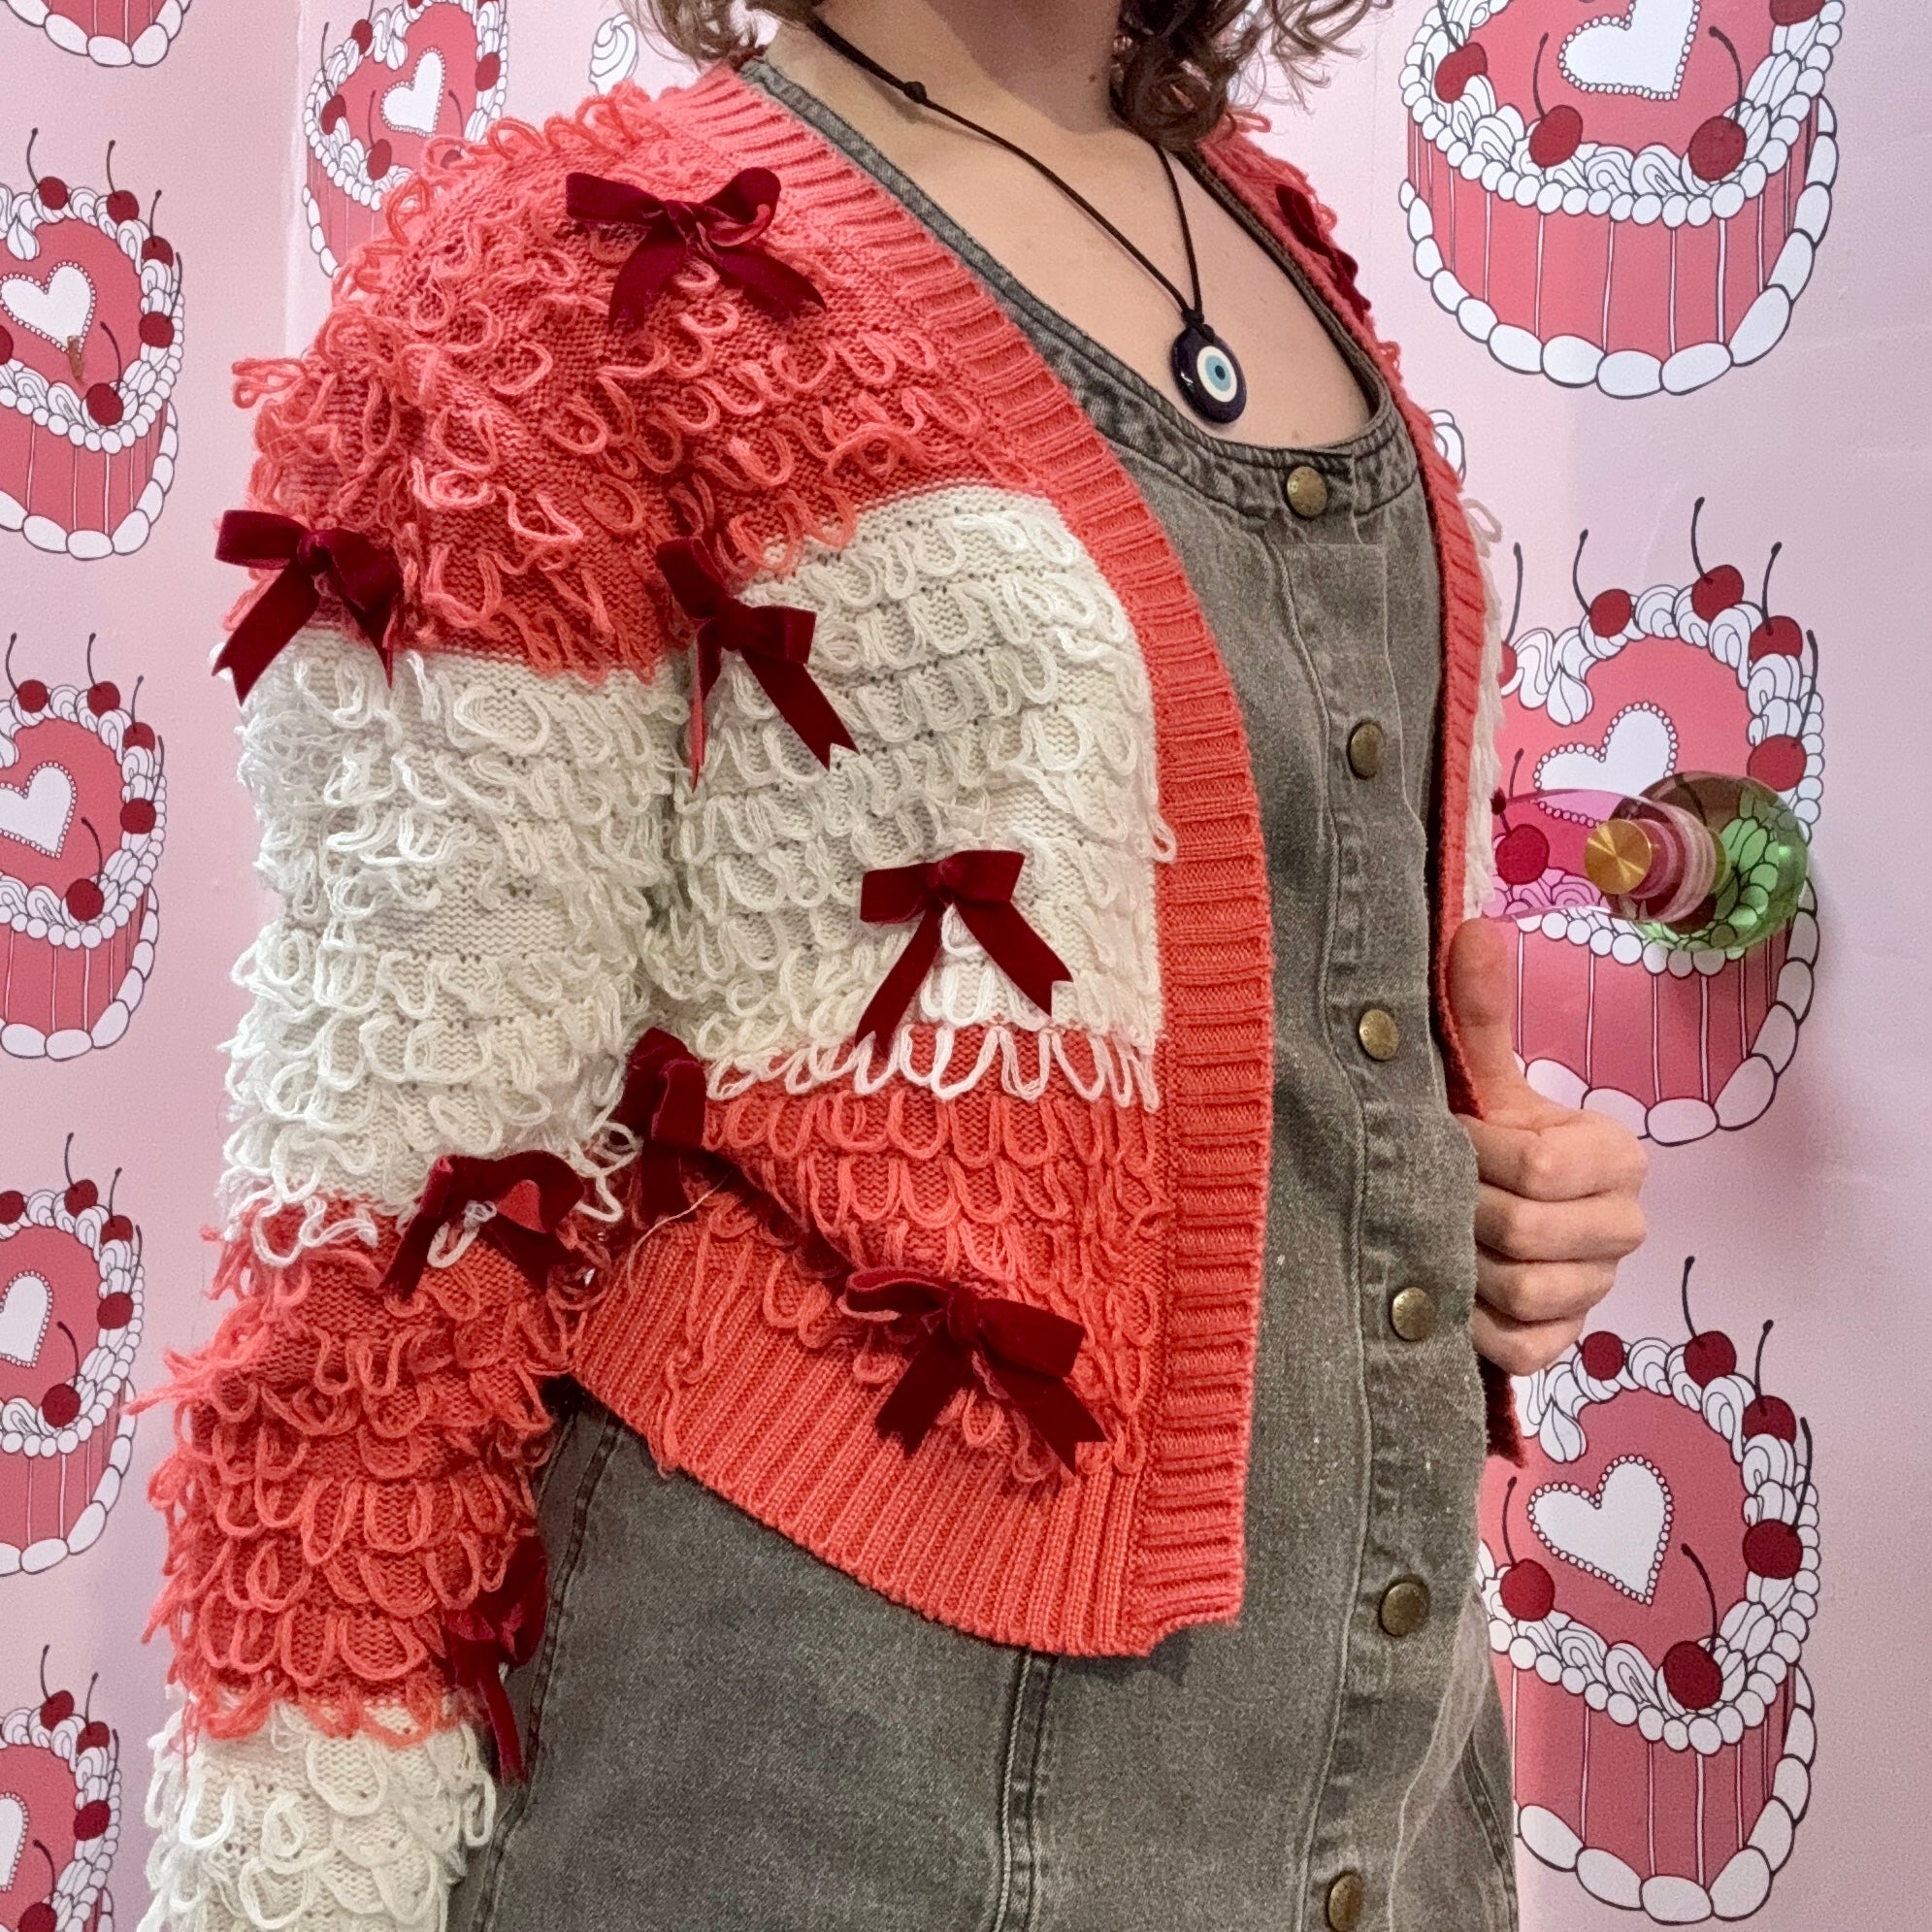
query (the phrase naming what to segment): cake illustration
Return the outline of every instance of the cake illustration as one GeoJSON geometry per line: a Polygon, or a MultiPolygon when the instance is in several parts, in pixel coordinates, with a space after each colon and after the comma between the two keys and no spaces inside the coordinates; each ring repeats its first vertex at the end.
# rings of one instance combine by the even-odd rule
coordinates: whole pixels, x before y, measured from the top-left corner
{"type": "Polygon", "coordinates": [[[634,77],[641,49],[641,39],[635,23],[627,15],[617,14],[605,17],[596,28],[589,62],[588,76],[591,87],[596,93],[608,93],[620,82],[634,77]]]}
{"type": "Polygon", "coordinates": [[[1553,1099],[1608,1113],[1657,1143],[1682,1143],[1751,1124],[1769,1107],[1809,1007],[1818,940],[1813,893],[1785,932],[1737,958],[1714,949],[1670,952],[1611,912],[1583,870],[1579,823],[1526,795],[1579,788],[1635,795],[1679,770],[1750,774],[1782,796],[1808,831],[1817,822],[1822,795],[1823,729],[1815,636],[1775,606],[1776,544],[1754,587],[1731,562],[1705,564],[1698,541],[1703,499],[1691,515],[1688,580],[1639,591],[1589,581],[1588,531],[1582,533],[1572,572],[1580,614],[1566,630],[1517,634],[1513,620],[1503,654],[1504,717],[1499,741],[1508,789],[1494,801],[1496,888],[1485,910],[1515,925],[1516,1045],[1533,1086],[1553,1099]]]}
{"type": "Polygon", "coordinates": [[[20,531],[38,548],[91,559],[139,549],[160,510],[173,476],[178,433],[170,398],[181,359],[181,273],[174,247],[142,214],[133,191],[113,185],[111,142],[106,190],[71,185],[55,176],[32,174],[32,135],[28,143],[29,189],[0,188],[0,528],[20,531]]]}
{"type": "Polygon", "coordinates": [[[1501,1697],[1514,1747],[1516,1831],[1534,1856],[1576,1878],[1592,1897],[1669,1925],[1744,1918],[1763,1906],[1808,1806],[1816,1737],[1813,1693],[1800,1662],[1818,1600],[1817,1513],[1809,1426],[1741,1365],[1729,1336],[1706,1329],[1678,1342],[1596,1332],[1519,1389],[1527,1443],[1521,1470],[1492,1461],[1483,1489],[1479,1578],[1501,1697]]]}
{"type": "Polygon", "coordinates": [[[323,49],[321,64],[306,94],[303,115],[309,160],[304,197],[312,246],[325,272],[333,276],[351,251],[378,229],[384,198],[405,180],[438,141],[477,140],[503,113],[507,92],[505,15],[502,0],[399,0],[355,21],[342,41],[323,49]]]}
{"type": "Polygon", "coordinates": [[[132,1221],[114,1204],[117,1176],[106,1194],[89,1178],[73,1179],[60,1189],[24,1194],[16,1188],[0,1189],[0,1575],[42,1571],[92,1546],[118,1497],[131,1455],[135,1419],[125,1411],[143,1323],[141,1242],[132,1221]]]}
{"type": "Polygon", "coordinates": [[[117,1735],[92,1712],[92,1685],[80,1704],[70,1690],[47,1688],[47,1651],[41,1656],[42,1699],[0,1717],[0,1924],[24,1932],[112,1932],[114,1917],[107,1883],[120,1836],[121,1791],[117,1735]]]}
{"type": "Polygon", "coordinates": [[[1410,46],[1401,76],[1409,121],[1408,175],[1401,191],[1417,269],[1463,329],[1508,368],[1623,398],[1691,391],[1765,355],[1783,337],[1828,223],[1837,164],[1836,120],[1822,90],[1842,30],[1844,0],[1434,0],[1410,46]]]}
{"type": "Polygon", "coordinates": [[[39,26],[55,46],[109,67],[152,66],[162,59],[182,22],[191,0],[6,0],[12,12],[30,26],[39,26]]]}
{"type": "Polygon", "coordinates": [[[86,686],[51,685],[35,676],[16,678],[12,639],[4,660],[8,693],[0,702],[0,1051],[17,1058],[70,1059],[119,1040],[140,1001],[152,966],[160,920],[152,882],[166,831],[165,749],[151,726],[135,715],[139,688],[124,701],[117,683],[93,675],[90,637],[86,686]]]}

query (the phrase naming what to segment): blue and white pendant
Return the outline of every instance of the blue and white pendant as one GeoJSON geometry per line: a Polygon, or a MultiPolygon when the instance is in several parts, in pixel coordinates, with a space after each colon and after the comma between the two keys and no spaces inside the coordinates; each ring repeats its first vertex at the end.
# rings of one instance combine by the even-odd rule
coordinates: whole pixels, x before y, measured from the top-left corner
{"type": "Polygon", "coordinates": [[[1232,424],[1243,412],[1246,402],[1245,377],[1233,353],[1203,322],[1190,322],[1171,344],[1170,366],[1182,397],[1195,413],[1213,425],[1232,424]]]}

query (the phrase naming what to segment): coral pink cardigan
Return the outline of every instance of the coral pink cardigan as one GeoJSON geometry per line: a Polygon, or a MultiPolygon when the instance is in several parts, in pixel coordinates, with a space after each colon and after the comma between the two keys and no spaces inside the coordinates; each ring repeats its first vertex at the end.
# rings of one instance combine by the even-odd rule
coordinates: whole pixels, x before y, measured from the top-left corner
{"type": "MultiPolygon", "coordinates": [[[[180,1442],[153,1485],[171,1526],[162,1601],[195,1732],[236,1739],[290,1706],[311,1725],[420,1739],[475,1707],[477,1641],[510,1654],[548,1376],[573,1373],[678,1467],[895,1600],[970,1632],[1063,1652],[1126,1654],[1237,1609],[1271,1089],[1269,917],[1256,795],[1230,678],[1163,533],[1098,434],[980,283],[901,207],[811,131],[724,69],[656,102],[628,87],[540,130],[508,122],[406,187],[304,356],[246,369],[243,399],[261,401],[252,507],[375,545],[401,574],[372,622],[314,544],[302,552],[323,603],[246,698],[244,758],[266,822],[263,865],[285,904],[246,967],[256,1004],[237,1042],[224,1283],[241,1296],[209,1348],[176,1363],[180,1442]],[[848,1271],[881,1266],[1052,1312],[1080,1330],[1066,1388],[1104,1434],[1064,1464],[984,1357],[915,1450],[876,1426],[919,1336],[854,1306],[848,1271]],[[1026,855],[1011,904],[1067,973],[1041,1005],[947,912],[942,956],[891,1037],[852,1047],[857,1016],[913,930],[866,918],[862,874],[977,847],[1026,855]],[[821,763],[736,659],[708,697],[704,776],[691,782],[691,616],[654,561],[673,537],[699,539],[743,605],[803,610],[817,627],[808,670],[853,740],[821,763]],[[612,282],[643,232],[571,219],[566,176],[583,172],[695,204],[751,166],[776,175],[775,219],[686,251],[639,321],[612,320],[612,282]],[[776,314],[732,267],[737,245],[808,278],[821,301],[776,314]],[[695,1059],[676,1107],[626,1053],[653,1026],[695,1059]],[[437,1157],[522,1158],[445,1211],[430,1195],[437,1157]],[[402,1275],[390,1267],[413,1216],[421,1252],[402,1275]]],[[[1434,883],[1438,940],[1461,919],[1486,598],[1453,476],[1404,398],[1432,509],[1444,611],[1434,883]]],[[[1403,393],[1300,175],[1230,131],[1206,157],[1403,393]]],[[[1438,979],[1437,1012],[1454,1104],[1474,1104],[1438,979]]]]}

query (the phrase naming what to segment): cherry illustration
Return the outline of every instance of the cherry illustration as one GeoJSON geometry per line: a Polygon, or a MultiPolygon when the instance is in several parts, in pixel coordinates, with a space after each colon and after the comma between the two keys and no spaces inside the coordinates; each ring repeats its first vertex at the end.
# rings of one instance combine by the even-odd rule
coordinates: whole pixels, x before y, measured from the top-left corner
{"type": "Polygon", "coordinates": [[[372,186],[388,174],[393,163],[393,146],[387,136],[377,137],[374,132],[374,115],[377,98],[372,93],[366,106],[365,122],[366,152],[365,157],[365,170],[372,186]]]}
{"type": "MultiPolygon", "coordinates": [[[[53,1429],[65,1428],[80,1415],[82,1402],[77,1384],[81,1371],[81,1356],[75,1336],[66,1323],[57,1321],[54,1325],[69,1341],[74,1362],[73,1378],[49,1386],[42,1397],[39,1407],[42,1418],[53,1429]]],[[[68,1704],[71,1712],[72,1700],[69,1695],[68,1704]]]]}
{"type": "Polygon", "coordinates": [[[112,173],[112,160],[115,143],[110,139],[107,149],[105,171],[110,191],[105,201],[105,209],[111,219],[119,224],[137,219],[140,212],[138,198],[129,190],[115,187],[112,173]]]}
{"type": "Polygon", "coordinates": [[[1773,615],[1769,602],[1769,591],[1772,570],[1783,548],[1782,541],[1772,546],[1765,570],[1759,602],[1763,613],[1749,641],[1749,660],[1752,665],[1769,656],[1777,655],[1797,658],[1803,654],[1803,634],[1795,619],[1785,615],[1773,615]]]}
{"type": "MultiPolygon", "coordinates": [[[[1797,1576],[1804,1564],[1805,1551],[1795,1521],[1789,1523],[1775,1519],[1766,1519],[1749,1527],[1743,1540],[1743,1554],[1748,1569],[1753,1574],[1771,1581],[1788,1581],[1797,1576]]],[[[1794,1517],[1799,1516],[1810,1493],[1814,1456],[1813,1439],[1808,1421],[1801,1421],[1806,1461],[1794,1517]]]]}
{"type": "Polygon", "coordinates": [[[1786,27],[1803,24],[1816,17],[1821,11],[1824,0],[1770,0],[1770,16],[1775,25],[1786,27]]]}
{"type": "Polygon", "coordinates": [[[89,819],[82,815],[79,822],[87,832],[95,846],[96,864],[93,874],[75,878],[64,895],[65,905],[71,917],[84,924],[98,918],[106,906],[105,895],[99,883],[99,875],[105,865],[105,855],[98,835],[89,819]]]}
{"type": "Polygon", "coordinates": [[[1761,1385],[1761,1368],[1765,1343],[1775,1324],[1767,1318],[1762,1326],[1752,1372],[1753,1399],[1746,1408],[1742,1420],[1742,1432],[1746,1439],[1760,1436],[1773,1436],[1789,1444],[1796,1439],[1796,1417],[1790,1405],[1782,1398],[1764,1395],[1761,1385]]]}
{"type": "Polygon", "coordinates": [[[1597,638],[1607,639],[1620,636],[1629,627],[1634,617],[1634,601],[1628,592],[1621,588],[1604,589],[1590,599],[1585,599],[1581,585],[1580,565],[1590,531],[1582,531],[1573,562],[1573,588],[1592,632],[1597,638]]]}
{"type": "MultiPolygon", "coordinates": [[[[318,113],[318,123],[323,134],[333,134],[346,117],[346,103],[341,91],[337,90],[326,99],[318,113]]],[[[329,23],[325,20],[322,30],[321,70],[326,73],[329,49],[329,23]]],[[[355,33],[351,28],[351,39],[355,33]]]]}
{"type": "Polygon", "coordinates": [[[109,1212],[99,1233],[99,1241],[104,1244],[113,1241],[131,1241],[134,1231],[131,1219],[115,1210],[115,1197],[122,1169],[117,1166],[113,1173],[108,1200],[109,1212]]]}
{"type": "MultiPolygon", "coordinates": [[[[123,801],[118,814],[122,833],[135,836],[145,836],[152,832],[158,820],[158,813],[153,795],[146,797],[132,797],[123,801]]],[[[156,779],[156,792],[165,773],[166,751],[163,745],[160,749],[156,779]]],[[[147,743],[153,743],[152,733],[148,732],[147,743]]],[[[147,732],[148,728],[142,726],[137,729],[147,732]]],[[[131,732],[127,741],[133,740],[131,732]]]]}
{"type": "Polygon", "coordinates": [[[157,263],[165,267],[174,265],[176,257],[172,245],[158,233],[152,232],[158,212],[158,201],[161,190],[157,187],[150,201],[148,219],[149,233],[143,245],[141,257],[144,264],[157,263]]]}
{"type": "Polygon", "coordinates": [[[99,633],[90,633],[85,648],[85,662],[89,683],[85,696],[85,701],[90,713],[97,718],[119,706],[120,693],[118,686],[110,680],[96,680],[91,662],[91,653],[99,633]]]}
{"type": "Polygon", "coordinates": [[[1489,73],[1489,58],[1485,48],[1468,37],[1467,30],[1446,21],[1452,34],[1460,33],[1462,37],[1437,66],[1432,84],[1437,98],[1446,104],[1460,100],[1472,79],[1489,73]]]}
{"type": "Polygon", "coordinates": [[[1694,1263],[1694,1257],[1686,1257],[1682,1275],[1681,1297],[1686,1325],[1690,1333],[1684,1350],[1685,1371],[1699,1388],[1706,1388],[1716,1380],[1733,1373],[1737,1364],[1736,1347],[1726,1333],[1719,1330],[1698,1331],[1691,1317],[1687,1295],[1688,1283],[1694,1263]]]}
{"type": "Polygon", "coordinates": [[[122,738],[123,749],[154,750],[157,743],[156,735],[150,726],[136,719],[134,715],[140,690],[146,678],[138,676],[128,703],[130,723],[122,738]]]}
{"type": "Polygon", "coordinates": [[[1541,877],[1549,863],[1550,850],[1548,837],[1536,825],[1524,824],[1509,827],[1508,808],[1517,799],[1516,780],[1524,752],[1519,749],[1512,767],[1509,792],[1497,795],[1493,809],[1501,817],[1505,829],[1494,849],[1494,863],[1498,877],[1507,885],[1523,886],[1541,877]]]}
{"type": "Polygon", "coordinates": [[[26,1211],[26,1200],[23,1193],[16,1189],[0,1190],[0,1225],[11,1225],[22,1220],[26,1211]]]}
{"type": "Polygon", "coordinates": [[[1711,1637],[1704,1641],[1680,1640],[1665,1654],[1662,1669],[1665,1686],[1680,1706],[1688,1711],[1707,1710],[1720,1701],[1723,1690],[1722,1672],[1707,1644],[1714,1647],[1720,1629],[1715,1593],[1707,1569],[1687,1543],[1680,1546],[1685,1556],[1695,1566],[1703,1582],[1711,1608],[1711,1637]]]}
{"type": "Polygon", "coordinates": [[[1509,1513],[1518,1479],[1512,1476],[1506,1489],[1502,1517],[1502,1533],[1508,1565],[1500,1577],[1499,1593],[1505,1611],[1520,1622],[1536,1622],[1546,1618],[1555,1605],[1555,1583],[1547,1567],[1534,1558],[1516,1558],[1509,1528],[1509,1513]]]}
{"type": "Polygon", "coordinates": [[[0,368],[14,360],[15,344],[12,333],[4,324],[0,324],[0,368]]]}
{"type": "Polygon", "coordinates": [[[367,54],[373,43],[373,27],[371,21],[366,16],[353,23],[349,31],[348,37],[360,53],[367,54]]]}
{"type": "Polygon", "coordinates": [[[13,651],[17,639],[17,633],[11,635],[5,655],[6,675],[17,707],[25,716],[35,716],[46,710],[51,698],[49,688],[43,680],[32,678],[15,683],[11,668],[13,651]]]}
{"type": "Polygon", "coordinates": [[[71,1167],[71,1147],[74,1134],[70,1130],[63,1147],[63,1168],[67,1186],[62,1197],[63,1206],[70,1217],[77,1218],[97,1205],[100,1197],[97,1185],[90,1179],[74,1180],[71,1167]]]}
{"type": "Polygon", "coordinates": [[[1742,602],[1746,590],[1742,573],[1727,563],[1707,571],[1702,564],[1698,541],[1698,524],[1706,499],[1699,496],[1693,507],[1690,535],[1691,556],[1698,574],[1691,590],[1692,608],[1703,622],[1710,624],[1724,610],[1742,602]]]}
{"type": "Polygon", "coordinates": [[[138,324],[138,335],[141,342],[147,346],[164,349],[172,345],[176,337],[176,328],[172,317],[163,310],[147,310],[142,312],[138,324]]]}
{"type": "Polygon", "coordinates": [[[51,1648],[45,1644],[40,1663],[40,1686],[44,1696],[37,1715],[42,1727],[50,1731],[66,1720],[74,1712],[76,1704],[72,1694],[65,1689],[49,1692],[47,1684],[47,1663],[51,1648]]]}
{"type": "Polygon", "coordinates": [[[1710,116],[1694,131],[1686,152],[1692,171],[1706,182],[1719,182],[1744,164],[1748,150],[1748,137],[1735,115],[1744,107],[1747,89],[1741,62],[1734,42],[1719,28],[1712,24],[1708,29],[1709,36],[1721,44],[1730,56],[1736,76],[1737,92],[1732,107],[1720,115],[1710,116]]]}
{"type": "Polygon", "coordinates": [[[46,1844],[37,1837],[31,1841],[47,1861],[49,1873],[49,1883],[46,1896],[27,1907],[22,1913],[17,1923],[17,1932],[57,1932],[58,1920],[51,1901],[58,1887],[59,1874],[51,1853],[46,1844]]]}
{"type": "Polygon", "coordinates": [[[1802,736],[1809,727],[1818,693],[1817,676],[1817,649],[1815,634],[1808,631],[1805,635],[1812,656],[1811,681],[1798,733],[1774,735],[1753,746],[1747,759],[1747,775],[1778,793],[1792,791],[1802,782],[1808,762],[1802,736]]]}
{"type": "Polygon", "coordinates": [[[69,186],[61,178],[53,176],[40,177],[33,172],[32,149],[39,131],[36,126],[30,132],[26,148],[26,165],[42,204],[49,213],[58,213],[66,209],[71,198],[69,186]]]}
{"type": "Polygon", "coordinates": [[[116,338],[111,326],[103,318],[99,325],[109,339],[116,356],[116,376],[114,382],[97,381],[86,388],[84,404],[90,417],[102,427],[113,427],[121,421],[126,409],[119,391],[119,383],[125,369],[125,362],[116,338]]]}
{"type": "Polygon", "coordinates": [[[1538,116],[1535,126],[1529,131],[1528,156],[1539,169],[1547,170],[1561,165],[1574,155],[1583,139],[1584,125],[1582,115],[1573,105],[1561,104],[1546,112],[1540,95],[1540,70],[1549,36],[1546,32],[1540,41],[1532,72],[1532,96],[1538,116]]]}
{"type": "Polygon", "coordinates": [[[1582,1366],[1592,1379],[1602,1382],[1612,1381],[1621,1374],[1626,1361],[1626,1350],[1621,1338],[1612,1331],[1598,1330],[1584,1337],[1580,1345],[1579,1356],[1582,1366]]]}
{"type": "MultiPolygon", "coordinates": [[[[501,77],[502,65],[500,53],[494,50],[482,54],[476,65],[474,82],[475,89],[479,96],[489,93],[496,87],[501,77]]],[[[1438,69],[1438,86],[1440,83],[1440,69],[1438,69]]],[[[1483,64],[1487,65],[1486,57],[1483,64]]]]}
{"type": "MultiPolygon", "coordinates": [[[[135,1308],[132,1294],[124,1291],[116,1291],[98,1298],[96,1310],[97,1327],[104,1332],[116,1332],[128,1326],[133,1319],[135,1308]]],[[[139,1267],[143,1252],[143,1244],[138,1231],[135,1238],[136,1263],[139,1267]]]]}
{"type": "Polygon", "coordinates": [[[90,1750],[108,1748],[112,1738],[110,1728],[103,1720],[91,1719],[91,1697],[98,1680],[97,1671],[90,1679],[83,1711],[83,1726],[76,1741],[76,1755],[90,1750]]]}

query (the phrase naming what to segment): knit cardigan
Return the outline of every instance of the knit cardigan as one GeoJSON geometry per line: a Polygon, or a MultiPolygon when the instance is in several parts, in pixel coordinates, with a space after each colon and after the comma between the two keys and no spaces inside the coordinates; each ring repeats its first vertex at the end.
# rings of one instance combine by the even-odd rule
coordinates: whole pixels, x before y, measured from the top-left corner
{"type": "MultiPolygon", "coordinates": [[[[208,1347],[171,1361],[178,1442],[152,1482],[170,1539],[159,1605],[184,1703],[158,1743],[151,1880],[175,1925],[440,1924],[445,1888],[491,1827],[482,1720],[510,1753],[497,1667],[529,1654],[542,1612],[531,1483],[546,1447],[545,1380],[573,1374],[679,1468],[889,1597],[968,1632],[1064,1653],[1139,1654],[1179,1626],[1236,1614],[1271,1110],[1270,923],[1256,793],[1230,679],[1167,540],[1104,442],[983,285],[881,187],[772,102],[723,68],[655,101],[628,85],[539,129],[512,122],[425,167],[339,278],[330,314],[301,357],[244,365],[239,400],[259,406],[247,561],[286,563],[243,710],[244,770],[265,827],[260,867],[282,904],[239,969],[253,1002],[234,1043],[221,1286],[238,1296],[208,1347]],[[939,861],[1003,852],[980,903],[939,861]]],[[[1445,945],[1487,865],[1494,645],[1483,573],[1455,486],[1301,176],[1229,128],[1204,157],[1378,363],[1406,414],[1431,505],[1444,611],[1433,915],[1445,945]]],[[[1474,1104],[1438,977],[1436,1025],[1455,1105],[1474,1104]]]]}

